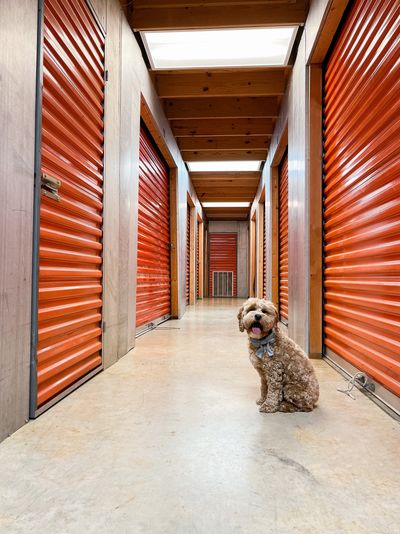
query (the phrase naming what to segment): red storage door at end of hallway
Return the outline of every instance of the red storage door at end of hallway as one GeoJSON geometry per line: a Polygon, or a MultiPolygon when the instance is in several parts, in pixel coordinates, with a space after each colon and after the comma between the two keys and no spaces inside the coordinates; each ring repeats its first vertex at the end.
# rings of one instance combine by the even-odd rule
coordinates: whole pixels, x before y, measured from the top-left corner
{"type": "Polygon", "coordinates": [[[42,175],[39,226],[38,316],[36,372],[37,396],[32,389],[31,415],[42,409],[101,368],[102,362],[102,241],[103,176],[104,37],[84,0],[44,0],[44,16],[41,169],[42,175]]]}
{"type": "Polygon", "coordinates": [[[137,280],[136,313],[136,325],[140,332],[151,323],[158,322],[169,317],[171,313],[171,280],[170,257],[170,220],[169,177],[168,168],[161,157],[152,139],[142,125],[140,133],[139,186],[137,280]]]}
{"type": "Polygon", "coordinates": [[[288,320],[288,155],[286,151],[279,168],[279,309],[280,319],[287,324],[288,320]]]}
{"type": "Polygon", "coordinates": [[[364,372],[395,395],[400,396],[400,170],[399,150],[400,128],[400,84],[398,63],[400,55],[400,3],[383,0],[358,0],[353,3],[325,67],[324,78],[324,338],[326,353],[333,357],[338,356],[356,368],[364,372]]]}
{"type": "Polygon", "coordinates": [[[237,296],[237,233],[209,233],[209,280],[210,296],[219,297],[217,296],[233,297],[237,296]]]}

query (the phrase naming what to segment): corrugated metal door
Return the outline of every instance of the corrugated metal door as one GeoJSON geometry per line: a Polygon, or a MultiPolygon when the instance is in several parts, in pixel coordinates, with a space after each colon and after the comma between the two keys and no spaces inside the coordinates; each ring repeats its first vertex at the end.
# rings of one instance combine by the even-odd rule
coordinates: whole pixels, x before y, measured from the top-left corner
{"type": "Polygon", "coordinates": [[[190,211],[190,207],[188,203],[187,208],[187,216],[186,223],[187,221],[186,230],[186,304],[189,305],[190,303],[190,234],[191,230],[190,211]]]}
{"type": "Polygon", "coordinates": [[[168,168],[161,157],[153,141],[142,125],[140,132],[139,185],[137,268],[136,310],[136,326],[139,333],[146,329],[150,323],[156,323],[169,317],[171,313],[171,282],[170,259],[170,218],[169,177],[168,168]]]}
{"type": "Polygon", "coordinates": [[[48,404],[102,364],[102,337],[101,333],[102,303],[102,243],[103,151],[104,50],[104,38],[84,0],[44,0],[44,17],[41,168],[42,174],[42,191],[40,213],[37,370],[37,388],[36,409],[48,404]],[[54,178],[61,183],[58,193],[53,190],[54,178]]]}
{"type": "Polygon", "coordinates": [[[196,238],[196,298],[199,299],[199,286],[200,288],[199,279],[200,275],[199,250],[200,230],[200,225],[198,221],[197,225],[196,238]]]}
{"type": "Polygon", "coordinates": [[[286,325],[288,321],[288,155],[287,151],[281,162],[279,169],[279,311],[281,322],[282,320],[286,325]]]}
{"type": "Polygon", "coordinates": [[[214,277],[213,272],[233,272],[233,297],[237,296],[237,233],[209,233],[209,295],[212,296],[212,286],[214,277]]]}
{"type": "Polygon", "coordinates": [[[400,3],[383,0],[359,0],[354,3],[326,65],[324,77],[324,243],[325,262],[324,329],[326,348],[365,372],[396,395],[400,395],[400,163],[399,155],[400,123],[400,87],[399,68],[400,46],[400,3]]]}
{"type": "Polygon", "coordinates": [[[263,288],[262,295],[263,293],[263,298],[266,298],[267,274],[267,269],[266,260],[267,256],[266,249],[266,230],[267,232],[265,217],[266,213],[265,212],[265,205],[264,203],[263,218],[263,288]]]}

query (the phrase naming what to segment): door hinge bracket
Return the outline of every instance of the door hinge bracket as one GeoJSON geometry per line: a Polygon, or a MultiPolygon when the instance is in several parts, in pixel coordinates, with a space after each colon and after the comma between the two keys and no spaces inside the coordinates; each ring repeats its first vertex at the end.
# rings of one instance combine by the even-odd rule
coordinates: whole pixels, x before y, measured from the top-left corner
{"type": "Polygon", "coordinates": [[[107,82],[109,78],[109,73],[108,69],[104,71],[104,81],[107,82]]]}
{"type": "Polygon", "coordinates": [[[101,327],[103,334],[106,330],[106,322],[104,321],[102,321],[101,326],[101,327]]]}

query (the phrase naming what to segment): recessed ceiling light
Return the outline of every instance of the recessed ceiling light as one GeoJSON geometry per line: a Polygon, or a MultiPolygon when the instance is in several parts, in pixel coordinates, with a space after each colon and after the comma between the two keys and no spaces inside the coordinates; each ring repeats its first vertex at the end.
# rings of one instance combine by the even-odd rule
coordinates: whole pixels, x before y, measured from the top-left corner
{"type": "Polygon", "coordinates": [[[250,202],[204,202],[202,204],[204,208],[246,208],[250,206],[250,202]]]}
{"type": "Polygon", "coordinates": [[[287,27],[208,30],[161,31],[149,31],[141,33],[152,68],[159,69],[210,68],[247,66],[285,66],[289,58],[298,27],[287,27]]]}
{"type": "Polygon", "coordinates": [[[260,170],[261,161],[245,160],[247,161],[208,161],[188,162],[189,172],[226,172],[230,171],[234,172],[247,171],[256,171],[260,170]]]}

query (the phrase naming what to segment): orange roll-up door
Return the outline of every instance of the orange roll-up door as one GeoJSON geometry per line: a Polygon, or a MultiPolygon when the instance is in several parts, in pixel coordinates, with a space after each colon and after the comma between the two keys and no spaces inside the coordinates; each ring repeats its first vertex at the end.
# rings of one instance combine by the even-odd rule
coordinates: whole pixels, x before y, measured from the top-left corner
{"type": "Polygon", "coordinates": [[[199,250],[200,229],[200,226],[198,222],[197,224],[196,237],[196,298],[199,299],[199,293],[200,283],[199,279],[200,275],[199,250]]]}
{"type": "Polygon", "coordinates": [[[84,0],[44,0],[43,81],[41,166],[42,176],[42,191],[40,213],[37,372],[37,390],[36,409],[43,406],[102,365],[102,335],[101,331],[102,307],[102,270],[103,148],[104,50],[104,38],[84,0]],[[43,185],[46,178],[60,180],[59,199],[51,192],[52,184],[43,185]]]}
{"type": "Polygon", "coordinates": [[[138,232],[137,263],[136,316],[136,326],[141,332],[151,323],[158,322],[169,317],[171,313],[171,282],[170,259],[170,222],[169,217],[170,209],[168,168],[161,157],[153,141],[145,129],[141,126],[140,137],[139,183],[138,232]]]}
{"type": "Polygon", "coordinates": [[[209,233],[209,278],[210,296],[237,296],[237,233],[209,233]],[[225,283],[226,279],[226,275],[221,275],[222,292],[216,292],[215,284],[216,278],[214,273],[232,273],[232,284],[228,286],[225,283]],[[231,288],[230,294],[224,294],[227,287],[231,288]]]}
{"type": "Polygon", "coordinates": [[[286,153],[282,160],[279,169],[279,309],[280,319],[287,324],[288,320],[288,155],[286,153]]]}
{"type": "Polygon", "coordinates": [[[396,395],[400,395],[400,168],[399,150],[400,128],[400,87],[399,68],[400,46],[400,3],[383,0],[358,0],[352,5],[325,67],[324,80],[324,328],[326,352],[339,356],[374,379],[396,395]]]}
{"type": "Polygon", "coordinates": [[[191,229],[190,212],[190,207],[191,206],[187,205],[187,209],[186,230],[186,304],[189,305],[190,303],[190,233],[191,229]]]}
{"type": "MultiPolygon", "coordinates": [[[[265,219],[265,210],[264,208],[263,217],[263,269],[263,290],[262,292],[263,298],[266,298],[267,275],[267,271],[266,258],[267,257],[266,250],[266,231],[267,231],[265,219]]],[[[264,203],[264,207],[265,209],[265,205],[264,203]]]]}

